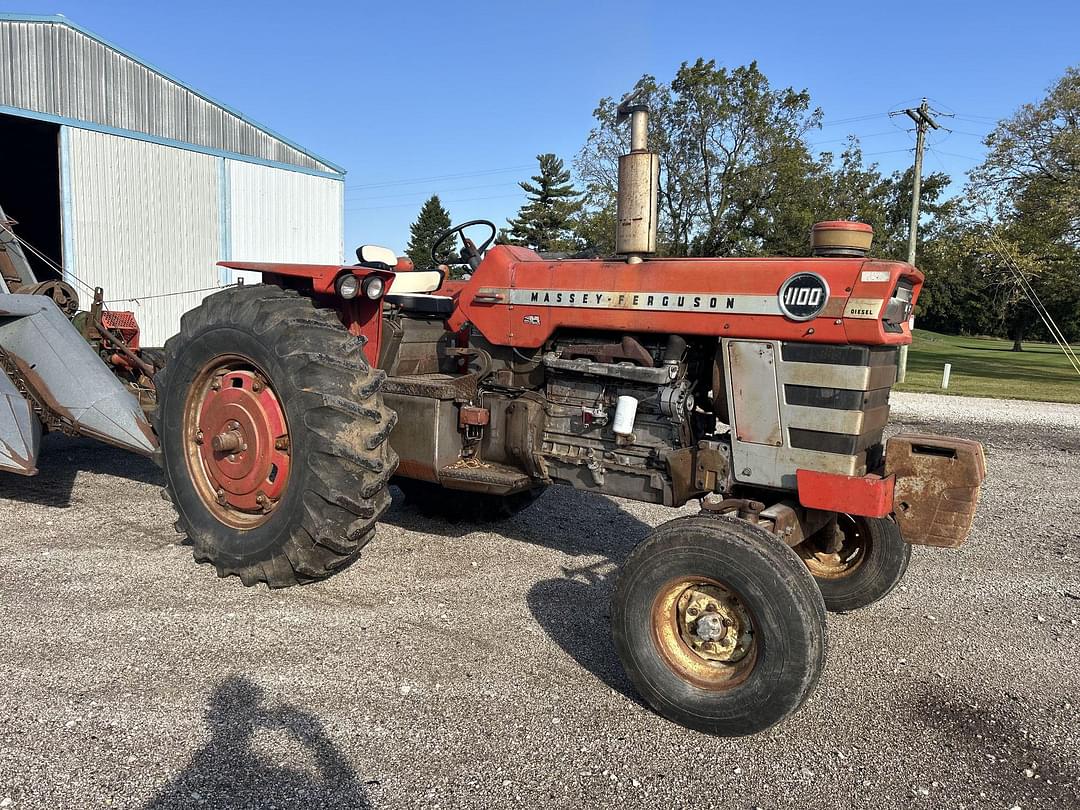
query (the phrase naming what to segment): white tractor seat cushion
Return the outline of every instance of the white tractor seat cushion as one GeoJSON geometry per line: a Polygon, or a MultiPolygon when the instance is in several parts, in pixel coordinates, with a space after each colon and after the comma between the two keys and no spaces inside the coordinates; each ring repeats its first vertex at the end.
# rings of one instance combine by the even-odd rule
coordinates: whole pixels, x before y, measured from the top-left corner
{"type": "Polygon", "coordinates": [[[390,295],[406,295],[435,292],[441,285],[443,280],[442,273],[436,269],[426,271],[410,271],[396,273],[390,288],[390,295]]]}

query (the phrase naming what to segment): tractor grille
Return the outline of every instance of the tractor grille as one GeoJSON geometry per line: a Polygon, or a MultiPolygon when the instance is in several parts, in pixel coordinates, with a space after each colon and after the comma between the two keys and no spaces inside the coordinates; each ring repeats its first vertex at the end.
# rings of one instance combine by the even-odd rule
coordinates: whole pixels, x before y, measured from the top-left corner
{"type": "MultiPolygon", "coordinates": [[[[879,444],[889,413],[888,398],[896,373],[898,350],[893,347],[833,346],[828,345],[784,343],[780,346],[782,363],[794,362],[821,365],[821,385],[801,385],[784,383],[784,403],[789,406],[799,406],[815,409],[814,419],[815,427],[800,427],[798,414],[793,414],[787,425],[790,446],[794,448],[849,455],[861,454],[879,444]],[[866,370],[865,389],[841,388],[830,385],[834,367],[852,367],[866,370]]],[[[867,467],[873,467],[869,457],[867,467]]]]}
{"type": "Polygon", "coordinates": [[[896,378],[898,351],[895,347],[872,347],[731,339],[723,342],[734,423],[732,446],[737,481],[794,490],[796,470],[806,469],[858,476],[881,467],[883,432],[889,416],[889,392],[896,378]]]}

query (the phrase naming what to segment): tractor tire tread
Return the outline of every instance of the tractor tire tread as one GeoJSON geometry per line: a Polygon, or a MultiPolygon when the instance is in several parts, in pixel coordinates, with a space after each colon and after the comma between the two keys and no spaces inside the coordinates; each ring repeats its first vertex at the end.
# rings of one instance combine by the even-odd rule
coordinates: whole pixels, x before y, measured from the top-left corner
{"type": "MultiPolygon", "coordinates": [[[[398,418],[376,397],[386,374],[369,366],[362,352],[362,342],[346,331],[333,310],[319,307],[308,297],[271,285],[253,285],[232,288],[207,297],[201,306],[183,315],[180,333],[165,342],[166,369],[157,375],[160,389],[168,392],[169,368],[189,339],[215,327],[244,329],[259,338],[289,371],[290,384],[302,409],[301,425],[292,425],[292,434],[303,433],[310,449],[301,470],[293,469],[290,483],[304,486],[295,515],[288,521],[282,540],[263,558],[241,564],[218,553],[212,537],[202,537],[184,516],[160,448],[154,458],[167,471],[165,492],[180,516],[176,527],[190,539],[196,561],[212,563],[220,576],[237,576],[247,586],[263,583],[275,589],[320,580],[354,562],[375,532],[375,522],[390,504],[386,486],[398,460],[386,441],[398,418]]],[[[151,423],[162,435],[165,394],[151,415],[151,423]]]]}

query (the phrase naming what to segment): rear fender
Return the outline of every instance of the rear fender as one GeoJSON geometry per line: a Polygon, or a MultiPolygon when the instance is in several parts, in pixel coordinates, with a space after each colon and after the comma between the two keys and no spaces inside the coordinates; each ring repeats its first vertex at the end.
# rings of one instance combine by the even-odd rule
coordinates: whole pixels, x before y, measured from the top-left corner
{"type": "Polygon", "coordinates": [[[382,299],[372,300],[361,295],[351,300],[343,300],[337,295],[336,281],[344,275],[351,274],[362,280],[373,276],[382,278],[384,285],[384,295],[392,289],[395,275],[394,271],[362,266],[225,261],[218,265],[230,269],[258,272],[262,274],[264,283],[288,288],[308,290],[319,296],[331,296],[342,322],[350,332],[366,341],[364,351],[369,363],[373,366],[377,363],[381,341],[382,323],[382,299]]]}
{"type": "Polygon", "coordinates": [[[317,294],[336,295],[335,282],[343,275],[350,273],[362,279],[372,276],[381,276],[388,291],[396,274],[392,271],[360,266],[256,262],[225,261],[217,263],[222,267],[262,273],[265,283],[283,286],[292,286],[280,283],[282,279],[303,280],[311,281],[311,290],[317,294]]]}

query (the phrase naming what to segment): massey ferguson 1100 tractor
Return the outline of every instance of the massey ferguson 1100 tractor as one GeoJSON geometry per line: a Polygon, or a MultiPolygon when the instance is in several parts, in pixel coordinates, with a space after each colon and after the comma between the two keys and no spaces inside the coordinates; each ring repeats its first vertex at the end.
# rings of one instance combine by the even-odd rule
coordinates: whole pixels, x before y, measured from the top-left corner
{"type": "Polygon", "coordinates": [[[391,480],[423,507],[452,509],[481,521],[522,510],[550,484],[674,507],[701,500],[701,513],[663,523],[624,562],[614,589],[612,619],[615,646],[634,687],[657,712],[688,727],[730,736],[758,732],[781,720],[808,699],[826,659],[825,610],[855,610],[885,596],[905,574],[912,544],[956,547],[969,532],[984,471],[982,448],[972,441],[903,434],[882,443],[899,347],[910,342],[909,319],[924,277],[910,264],[867,258],[872,230],[855,222],[827,222],[813,228],[813,258],[651,259],[657,240],[658,157],[646,150],[647,110],[625,101],[620,113],[631,120],[631,151],[619,161],[617,257],[551,260],[525,248],[493,244],[495,225],[477,220],[449,229],[438,241],[460,238],[469,280],[449,281],[445,267],[422,270],[384,248],[361,246],[356,266],[224,263],[226,267],[261,272],[264,283],[216,293],[183,317],[181,331],[166,346],[154,419],[167,488],[197,558],[250,585],[288,586],[324,578],[356,560],[390,501],[391,480]],[[472,226],[487,228],[480,245],[464,234],[472,226]]]}

